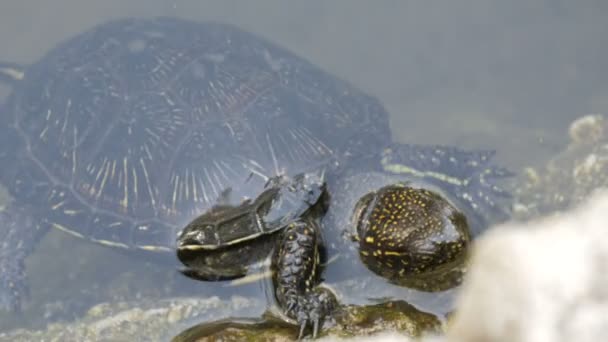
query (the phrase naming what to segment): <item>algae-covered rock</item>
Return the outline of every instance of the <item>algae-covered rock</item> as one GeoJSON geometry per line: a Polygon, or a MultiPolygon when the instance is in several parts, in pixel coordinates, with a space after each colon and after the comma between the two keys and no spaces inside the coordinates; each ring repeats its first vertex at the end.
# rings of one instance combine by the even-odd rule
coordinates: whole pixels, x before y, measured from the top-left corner
{"type": "MultiPolygon", "coordinates": [[[[368,336],[387,331],[394,331],[410,337],[418,337],[427,333],[440,333],[443,329],[442,323],[436,316],[420,311],[403,301],[394,301],[376,305],[362,306],[349,305],[338,310],[333,319],[321,333],[322,337],[341,337],[368,336]]],[[[258,320],[237,319],[233,320],[224,320],[196,325],[175,337],[172,342],[211,341],[290,341],[297,338],[299,331],[298,327],[268,314],[265,318],[258,320]]]]}
{"type": "Polygon", "coordinates": [[[227,300],[223,300],[217,297],[203,299],[195,298],[183,298],[154,301],[141,300],[134,302],[105,303],[97,305],[90,309],[84,317],[73,322],[49,324],[46,329],[34,331],[21,329],[7,333],[0,334],[0,341],[20,342],[35,341],[79,342],[86,341],[165,341],[196,322],[213,320],[217,316],[244,315],[254,315],[253,311],[261,305],[254,299],[235,296],[227,300]]]}
{"type": "Polygon", "coordinates": [[[515,192],[517,200],[514,209],[515,216],[519,218],[527,218],[543,214],[564,210],[582,202],[598,189],[608,187],[608,122],[603,115],[588,115],[574,121],[570,126],[569,131],[570,142],[568,146],[545,164],[525,169],[515,192]]]}

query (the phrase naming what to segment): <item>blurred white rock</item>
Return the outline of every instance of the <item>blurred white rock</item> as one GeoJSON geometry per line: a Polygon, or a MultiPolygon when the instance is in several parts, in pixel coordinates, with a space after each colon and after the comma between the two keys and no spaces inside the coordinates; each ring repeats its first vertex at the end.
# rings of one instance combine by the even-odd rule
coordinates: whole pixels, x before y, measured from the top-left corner
{"type": "Polygon", "coordinates": [[[496,227],[478,240],[473,251],[472,264],[459,299],[458,310],[448,330],[447,339],[451,342],[503,341],[514,342],[608,341],[608,192],[602,192],[595,195],[585,204],[574,210],[523,223],[509,223],[496,227]]]}

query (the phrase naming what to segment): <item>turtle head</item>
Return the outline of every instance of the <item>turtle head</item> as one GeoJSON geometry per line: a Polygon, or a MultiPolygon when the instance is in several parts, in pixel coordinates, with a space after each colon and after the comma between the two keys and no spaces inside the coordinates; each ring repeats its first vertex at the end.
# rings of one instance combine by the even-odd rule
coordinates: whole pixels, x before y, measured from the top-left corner
{"type": "Polygon", "coordinates": [[[213,224],[206,223],[204,217],[199,217],[190,223],[182,230],[178,233],[177,242],[177,246],[179,250],[187,250],[194,251],[206,249],[214,249],[214,246],[219,246],[219,237],[213,224]]]}
{"type": "Polygon", "coordinates": [[[197,217],[189,223],[178,233],[177,240],[177,245],[179,250],[187,250],[194,251],[205,250],[209,251],[235,244],[251,239],[259,235],[259,231],[252,232],[251,227],[252,216],[249,209],[252,205],[250,200],[244,200],[240,205],[218,204],[197,217]]]}

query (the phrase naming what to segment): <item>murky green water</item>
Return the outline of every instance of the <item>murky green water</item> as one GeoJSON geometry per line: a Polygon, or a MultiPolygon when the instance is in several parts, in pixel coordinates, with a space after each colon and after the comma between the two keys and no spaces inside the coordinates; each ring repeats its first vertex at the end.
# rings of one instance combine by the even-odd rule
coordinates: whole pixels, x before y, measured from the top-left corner
{"type": "MultiPolygon", "coordinates": [[[[131,16],[176,16],[200,21],[211,20],[231,23],[269,38],[378,97],[390,111],[394,135],[402,142],[435,143],[498,149],[498,160],[514,169],[547,157],[564,143],[566,125],[577,116],[593,112],[608,112],[608,22],[608,5],[602,1],[525,1],[497,2],[477,1],[445,2],[386,1],[370,2],[361,0],[288,2],[284,1],[188,1],[138,0],[126,2],[116,0],[96,1],[59,0],[55,1],[10,0],[0,3],[0,60],[28,63],[37,59],[55,44],[96,24],[112,18],[131,16]]],[[[28,260],[28,273],[31,284],[31,298],[21,315],[0,314],[0,331],[18,327],[40,327],[49,321],[77,316],[95,303],[142,298],[161,298],[178,295],[241,294],[262,295],[258,283],[245,288],[218,288],[181,278],[173,268],[80,241],[57,232],[51,232],[28,260]]],[[[6,95],[9,89],[2,86],[0,94],[6,95]]]]}

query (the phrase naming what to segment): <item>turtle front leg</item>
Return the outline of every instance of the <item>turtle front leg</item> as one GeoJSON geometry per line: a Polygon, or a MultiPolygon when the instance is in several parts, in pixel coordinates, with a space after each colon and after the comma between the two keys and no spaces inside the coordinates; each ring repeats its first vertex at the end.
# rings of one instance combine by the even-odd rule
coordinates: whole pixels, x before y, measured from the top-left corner
{"type": "Polygon", "coordinates": [[[28,296],[29,290],[27,285],[24,261],[31,252],[46,230],[35,224],[30,216],[25,214],[23,210],[9,206],[6,210],[0,212],[0,311],[19,311],[23,300],[28,296]]]}
{"type": "Polygon", "coordinates": [[[330,290],[317,286],[320,281],[320,249],[322,248],[318,228],[314,222],[298,221],[289,225],[284,232],[282,239],[273,256],[273,283],[275,287],[275,296],[280,306],[288,317],[296,320],[300,327],[299,339],[303,337],[306,326],[311,324],[313,329],[312,334],[314,339],[317,335],[319,326],[336,305],[336,298],[330,290]]]}

